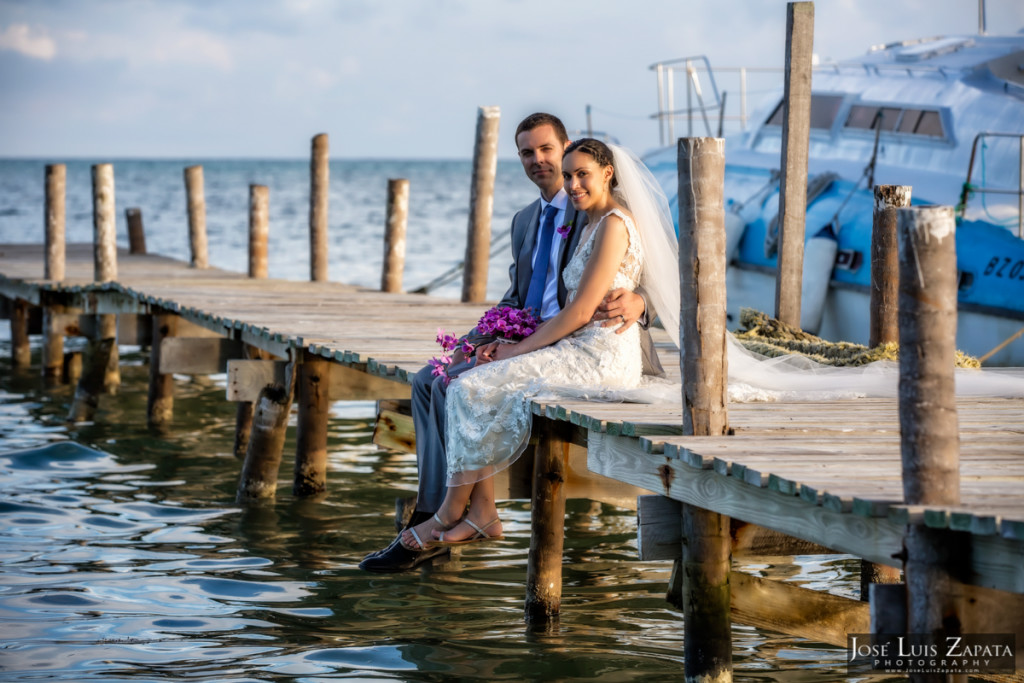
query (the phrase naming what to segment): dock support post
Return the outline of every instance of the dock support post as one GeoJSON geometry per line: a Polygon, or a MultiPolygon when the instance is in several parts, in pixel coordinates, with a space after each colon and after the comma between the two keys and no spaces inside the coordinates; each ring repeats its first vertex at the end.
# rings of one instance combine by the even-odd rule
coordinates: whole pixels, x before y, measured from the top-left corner
{"type": "Polygon", "coordinates": [[[68,417],[69,422],[91,421],[99,404],[99,394],[103,392],[107,365],[116,340],[112,338],[96,338],[89,341],[84,355],[83,370],[78,382],[68,417]]]}
{"type": "MultiPolygon", "coordinates": [[[[724,140],[716,138],[683,138],[678,142],[680,311],[682,346],[680,350],[683,381],[683,434],[699,436],[722,435],[728,433],[725,276],[727,266],[724,203],[724,140]]],[[[682,558],[685,677],[687,681],[722,682],[732,681],[732,665],[730,595],[731,544],[729,517],[690,505],[682,506],[682,558]]]]}
{"type": "Polygon", "coordinates": [[[286,370],[286,385],[272,384],[262,389],[257,400],[251,435],[236,494],[236,502],[243,503],[275,498],[278,477],[294,389],[296,369],[293,360],[286,370]]]}
{"type": "Polygon", "coordinates": [[[14,298],[10,300],[11,312],[10,326],[11,330],[12,362],[15,368],[24,368],[29,366],[31,361],[31,351],[29,337],[29,304],[21,299],[14,298]]]}
{"type": "Polygon", "coordinates": [[[294,475],[293,494],[300,497],[316,495],[326,491],[326,481],[330,374],[330,363],[324,358],[304,351],[302,361],[297,370],[297,437],[294,475]]]}
{"type": "Polygon", "coordinates": [[[540,439],[535,452],[531,522],[532,532],[528,558],[525,618],[532,622],[543,622],[557,616],[560,610],[562,587],[562,558],[564,543],[567,468],[571,426],[566,422],[541,420],[540,439]]]}
{"type": "Polygon", "coordinates": [[[464,267],[463,287],[461,301],[477,303],[485,301],[486,295],[489,259],[494,188],[496,173],[500,108],[496,106],[479,107],[477,123],[470,200],[468,233],[464,267]]]}
{"type": "Polygon", "coordinates": [[[174,392],[173,374],[161,374],[160,369],[161,347],[163,339],[176,336],[178,316],[161,311],[154,311],[152,315],[152,343],[150,355],[149,380],[147,408],[147,423],[152,428],[163,429],[169,424],[173,416],[174,392]]]}
{"type": "Polygon", "coordinates": [[[396,293],[401,292],[406,250],[406,239],[409,204],[409,181],[405,179],[388,179],[386,223],[384,245],[384,256],[381,288],[383,292],[396,293]]]}
{"type": "Polygon", "coordinates": [[[62,384],[77,384],[80,380],[83,370],[83,355],[81,351],[69,351],[64,353],[64,361],[60,380],[62,384]]]}
{"type": "Polygon", "coordinates": [[[779,209],[779,237],[775,308],[775,317],[785,323],[799,328],[801,321],[801,303],[808,169],[814,14],[813,2],[790,2],[787,6],[786,40],[782,138],[782,152],[779,209]]]}
{"type": "Polygon", "coordinates": [[[329,140],[326,132],[313,136],[311,155],[311,181],[309,222],[310,226],[310,280],[316,282],[328,280],[328,210],[329,188],[329,140]]]}
{"type": "MultiPolygon", "coordinates": [[[[66,249],[65,225],[66,217],[66,167],[62,164],[50,164],[45,167],[45,209],[44,213],[45,233],[45,251],[44,278],[54,282],[64,281],[65,275],[66,249]]],[[[64,357],[64,335],[54,316],[63,312],[63,307],[50,306],[43,307],[43,338],[41,363],[44,380],[47,384],[56,384],[61,380],[64,357]]]]}
{"type": "Polygon", "coordinates": [[[268,278],[268,248],[269,226],[269,190],[267,186],[255,184],[249,184],[249,231],[248,274],[250,278],[268,278]]]}
{"type": "Polygon", "coordinates": [[[898,313],[899,263],[897,243],[897,209],[910,207],[912,187],[908,186],[880,185],[874,188],[874,205],[871,247],[871,273],[869,346],[875,347],[881,344],[899,341],[898,313]]]}
{"type": "MultiPolygon", "coordinates": [[[[255,407],[255,403],[251,401],[238,401],[236,409],[236,424],[233,451],[236,458],[240,460],[244,460],[247,450],[251,432],[255,407]]],[[[244,345],[244,357],[249,360],[262,359],[267,359],[271,356],[258,348],[250,345],[244,345]]]]}
{"type": "MultiPolygon", "coordinates": [[[[903,490],[906,504],[955,506],[960,503],[959,436],[954,380],[958,280],[955,245],[955,221],[952,206],[932,206],[900,209],[898,219],[900,246],[899,324],[900,348],[899,407],[903,490]]],[[[970,549],[968,533],[931,529],[921,524],[911,524],[905,539],[905,570],[907,586],[908,633],[929,634],[944,642],[945,637],[961,635],[961,598],[956,587],[959,581],[965,580],[970,549]]],[[[912,681],[946,680],[943,676],[910,675],[912,681]]]]}
{"type": "Polygon", "coordinates": [[[147,252],[142,214],[141,209],[133,207],[125,209],[125,216],[128,230],[129,242],[129,254],[146,254],[147,252]]]}
{"type": "Polygon", "coordinates": [[[203,168],[200,164],[184,168],[184,176],[186,189],[190,247],[190,261],[193,268],[204,269],[209,267],[208,258],[208,246],[206,226],[206,217],[203,168]]]}
{"type": "MultiPolygon", "coordinates": [[[[112,164],[96,164],[92,168],[94,241],[94,280],[99,283],[111,282],[117,279],[117,258],[114,171],[112,164]]],[[[103,388],[106,393],[112,394],[117,393],[120,384],[119,355],[116,341],[117,329],[117,320],[115,314],[102,314],[96,316],[95,340],[113,339],[103,375],[103,388]]],[[[85,374],[91,373],[86,356],[85,374]]]]}

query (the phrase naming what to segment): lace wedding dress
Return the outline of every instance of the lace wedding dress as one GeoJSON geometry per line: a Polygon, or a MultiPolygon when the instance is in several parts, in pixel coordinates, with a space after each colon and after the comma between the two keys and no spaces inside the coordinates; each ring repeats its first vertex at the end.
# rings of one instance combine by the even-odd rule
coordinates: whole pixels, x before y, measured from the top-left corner
{"type": "MultiPolygon", "coordinates": [[[[481,480],[510,465],[523,451],[530,435],[532,420],[529,399],[563,386],[600,386],[611,390],[637,388],[642,378],[642,362],[638,325],[633,325],[621,334],[616,333],[616,327],[588,324],[553,345],[505,360],[495,361],[463,373],[449,385],[446,401],[446,449],[449,485],[462,485],[481,480]]],[[[617,208],[603,216],[599,224],[614,213],[625,222],[629,245],[610,288],[634,290],[640,281],[643,260],[637,228],[631,219],[617,208]]],[[[562,271],[570,302],[575,297],[587,262],[594,249],[595,227],[562,271]]]]}

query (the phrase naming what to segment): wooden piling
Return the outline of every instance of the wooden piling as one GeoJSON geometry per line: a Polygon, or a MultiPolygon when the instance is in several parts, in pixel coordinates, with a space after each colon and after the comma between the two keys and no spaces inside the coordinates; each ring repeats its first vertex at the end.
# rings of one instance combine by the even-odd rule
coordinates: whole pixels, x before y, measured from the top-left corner
{"type": "Polygon", "coordinates": [[[956,409],[954,380],[958,274],[956,261],[954,212],[951,207],[927,206],[899,210],[900,261],[899,322],[900,349],[899,408],[905,503],[913,505],[959,505],[959,429],[956,409]]]}
{"type": "Polygon", "coordinates": [[[479,107],[478,113],[471,187],[468,233],[464,267],[463,287],[461,301],[478,303],[485,301],[488,273],[494,188],[496,173],[500,108],[496,106],[479,107]]]}
{"type": "MultiPolygon", "coordinates": [[[[110,282],[117,279],[117,260],[114,170],[112,164],[97,164],[92,167],[94,240],[94,280],[99,283],[110,282]]],[[[114,339],[106,356],[107,364],[103,371],[103,389],[108,393],[116,393],[120,384],[119,357],[116,341],[117,323],[115,314],[97,314],[94,338],[90,344],[99,340],[114,339]]],[[[87,366],[91,358],[100,357],[95,350],[92,354],[86,353],[84,376],[94,371],[87,366]]],[[[89,386],[80,382],[78,387],[89,386]]]]}
{"type": "Polygon", "coordinates": [[[287,373],[289,378],[284,385],[272,384],[263,388],[257,400],[251,434],[236,495],[236,502],[242,503],[274,498],[276,494],[277,479],[291,406],[296,370],[291,363],[287,373]]]}
{"type": "Polygon", "coordinates": [[[268,274],[269,203],[269,190],[267,186],[251,184],[249,188],[249,257],[248,274],[250,278],[266,278],[268,274]]]}
{"type": "Polygon", "coordinates": [[[322,357],[304,351],[302,363],[298,367],[296,392],[297,410],[297,432],[293,492],[294,496],[310,496],[326,491],[328,423],[330,400],[329,392],[330,380],[330,362],[322,357]]]}
{"type": "Polygon", "coordinates": [[[15,368],[24,368],[29,366],[31,361],[31,353],[29,337],[29,316],[30,308],[28,303],[21,299],[11,299],[11,317],[10,321],[12,354],[12,361],[15,368]]]}
{"type": "Polygon", "coordinates": [[[145,239],[145,235],[141,209],[133,207],[125,209],[125,214],[128,231],[129,243],[129,253],[134,254],[147,254],[145,239]]]}
{"type": "Polygon", "coordinates": [[[328,210],[329,188],[329,142],[327,134],[321,133],[312,138],[311,166],[310,170],[311,180],[310,203],[310,281],[325,281],[329,280],[328,271],[328,210]]]}
{"type": "Polygon", "coordinates": [[[106,375],[106,369],[115,340],[111,338],[100,338],[90,340],[86,347],[83,362],[83,370],[77,386],[67,420],[73,423],[92,420],[99,404],[99,396],[104,390],[104,383],[106,375]]]}
{"type": "MultiPolygon", "coordinates": [[[[724,197],[724,140],[716,138],[683,138],[678,142],[679,256],[681,299],[680,322],[682,342],[680,357],[683,379],[683,434],[700,436],[722,435],[728,432],[725,281],[726,259],[724,197]]],[[[683,530],[682,555],[685,677],[687,681],[731,681],[732,663],[730,597],[731,542],[729,517],[690,505],[683,505],[681,521],[683,530]]]]}
{"type": "MultiPolygon", "coordinates": [[[[959,437],[954,381],[958,273],[956,263],[954,210],[946,205],[900,209],[898,214],[900,279],[899,292],[899,409],[904,500],[907,504],[955,506],[960,504],[959,437]]],[[[959,584],[969,576],[970,538],[967,533],[929,528],[921,524],[911,524],[904,540],[906,552],[904,567],[907,585],[907,632],[929,634],[944,642],[946,637],[961,635],[962,608],[959,584]]],[[[941,676],[912,676],[911,680],[946,680],[941,676]]]]}
{"type": "Polygon", "coordinates": [[[681,300],[680,323],[682,340],[681,363],[683,378],[684,434],[722,435],[728,431],[727,407],[726,304],[725,280],[726,262],[724,215],[724,140],[717,138],[682,138],[678,144],[679,245],[681,300]]]}
{"type": "Polygon", "coordinates": [[[406,250],[406,238],[409,203],[409,181],[405,179],[389,179],[384,247],[384,254],[381,289],[385,292],[397,293],[401,292],[406,250]]]}
{"type": "Polygon", "coordinates": [[[542,622],[556,616],[560,610],[562,587],[562,556],[564,544],[564,534],[566,493],[565,486],[568,473],[568,456],[571,437],[571,424],[544,420],[540,424],[540,437],[535,453],[531,515],[532,534],[528,557],[525,614],[528,621],[542,622]]]}
{"type": "Polygon", "coordinates": [[[910,206],[912,188],[908,186],[881,185],[874,188],[874,205],[871,250],[870,330],[868,343],[871,347],[899,341],[897,313],[898,309],[899,265],[897,242],[897,210],[910,206]]]}
{"type": "Polygon", "coordinates": [[[779,239],[775,305],[775,317],[785,323],[799,328],[801,320],[801,297],[806,208],[810,118],[814,7],[812,2],[789,2],[787,8],[786,41],[782,136],[782,152],[779,209],[779,239]]]}
{"type": "Polygon", "coordinates": [[[65,278],[65,263],[66,249],[65,245],[66,195],[66,167],[62,164],[50,164],[45,167],[45,254],[44,279],[60,282],[65,278]]]}
{"type": "Polygon", "coordinates": [[[64,360],[62,372],[60,380],[64,384],[77,384],[80,380],[83,370],[83,355],[81,351],[69,351],[64,353],[64,360]]]}
{"type": "Polygon", "coordinates": [[[46,384],[53,385],[60,383],[63,375],[64,353],[64,331],[59,318],[65,311],[65,307],[58,305],[48,305],[43,308],[43,342],[41,352],[42,375],[46,384]]]}
{"type": "Polygon", "coordinates": [[[161,344],[164,339],[176,335],[178,316],[160,311],[152,315],[153,330],[150,358],[148,396],[147,405],[147,422],[150,427],[163,428],[169,424],[173,415],[174,392],[173,375],[160,373],[161,344]]]}
{"type": "MultiPolygon", "coordinates": [[[[244,460],[249,442],[254,414],[255,404],[251,401],[238,401],[236,409],[236,421],[233,451],[236,458],[244,460]]],[[[250,345],[244,345],[244,357],[250,360],[270,358],[270,356],[258,348],[250,345]]]]}
{"type": "Polygon", "coordinates": [[[190,246],[190,262],[193,268],[209,268],[208,255],[208,247],[206,227],[206,216],[204,190],[204,178],[202,166],[196,165],[185,168],[184,175],[186,188],[190,246]]]}

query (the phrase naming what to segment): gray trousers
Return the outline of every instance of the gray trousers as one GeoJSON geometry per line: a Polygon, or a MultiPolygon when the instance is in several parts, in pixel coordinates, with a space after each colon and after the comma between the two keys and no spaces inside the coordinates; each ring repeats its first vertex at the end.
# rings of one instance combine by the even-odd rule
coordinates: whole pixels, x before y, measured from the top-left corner
{"type": "MultiPolygon", "coordinates": [[[[411,405],[415,430],[419,485],[416,510],[431,513],[438,511],[447,491],[447,466],[445,450],[445,406],[447,387],[443,377],[432,376],[433,367],[427,364],[414,377],[412,383],[411,405]]],[[[452,366],[447,370],[450,377],[455,377],[474,365],[475,359],[452,366]]]]}

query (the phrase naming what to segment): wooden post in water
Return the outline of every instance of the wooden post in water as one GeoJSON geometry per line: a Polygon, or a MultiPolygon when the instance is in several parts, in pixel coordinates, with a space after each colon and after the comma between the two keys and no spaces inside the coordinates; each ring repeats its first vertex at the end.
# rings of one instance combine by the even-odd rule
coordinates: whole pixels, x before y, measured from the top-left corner
{"type": "Polygon", "coordinates": [[[129,242],[129,254],[145,254],[147,253],[142,215],[141,209],[133,207],[125,209],[125,214],[128,232],[129,242]]]}
{"type": "Polygon", "coordinates": [[[249,257],[248,274],[250,278],[266,278],[268,274],[269,203],[269,188],[263,185],[251,184],[249,188],[249,257]]]}
{"type": "MultiPolygon", "coordinates": [[[[952,206],[930,206],[900,209],[898,218],[900,246],[899,326],[900,344],[899,408],[904,499],[908,505],[958,506],[960,502],[959,437],[954,381],[958,278],[955,245],[955,220],[952,206]]],[[[961,635],[959,582],[969,578],[970,534],[911,524],[905,538],[906,557],[904,567],[907,586],[908,633],[932,634],[944,642],[945,637],[961,635]]],[[[946,680],[942,677],[914,677],[910,680],[946,680]]]]}
{"type": "Polygon", "coordinates": [[[174,392],[173,375],[160,373],[161,343],[166,338],[176,336],[178,316],[162,311],[154,311],[152,315],[152,343],[150,355],[148,398],[147,405],[147,422],[150,427],[161,429],[169,424],[173,416],[174,392]]]}
{"type": "Polygon", "coordinates": [[[779,209],[779,237],[775,308],[775,317],[783,322],[799,328],[801,321],[801,298],[806,209],[811,93],[814,6],[812,2],[789,2],[787,9],[784,97],[783,101],[782,152],[779,209]]]}
{"type": "Polygon", "coordinates": [[[272,384],[263,388],[257,400],[251,434],[236,495],[236,502],[241,503],[275,498],[277,479],[292,401],[296,370],[292,361],[286,372],[286,385],[272,384]]]}
{"type": "Polygon", "coordinates": [[[478,303],[485,300],[488,274],[494,188],[496,173],[500,108],[496,106],[479,107],[478,113],[471,187],[468,231],[461,301],[478,303]]]}
{"type": "Polygon", "coordinates": [[[531,518],[532,535],[528,558],[525,615],[529,621],[542,622],[559,615],[562,590],[562,557],[564,542],[567,467],[571,425],[566,422],[543,420],[541,424],[540,437],[535,453],[531,518]]]}
{"type": "Polygon", "coordinates": [[[406,238],[409,203],[409,181],[405,179],[389,179],[384,247],[384,254],[381,289],[385,292],[398,293],[402,291],[402,282],[406,251],[406,238]]]}
{"type": "Polygon", "coordinates": [[[898,316],[899,267],[897,229],[897,219],[898,209],[910,206],[912,188],[908,186],[881,185],[874,187],[874,204],[871,252],[870,330],[869,343],[871,347],[899,341],[898,316]]]}
{"type": "Polygon", "coordinates": [[[296,394],[297,408],[297,434],[294,473],[293,494],[300,497],[315,495],[326,491],[326,481],[330,374],[330,363],[325,358],[303,351],[303,361],[298,367],[296,394]]]}
{"type": "MultiPolygon", "coordinates": [[[[728,433],[726,331],[726,260],[724,198],[724,140],[717,138],[683,138],[678,142],[679,258],[681,296],[680,320],[682,347],[680,351],[683,380],[683,434],[700,436],[722,435],[728,433]]],[[[682,505],[682,551],[685,677],[687,681],[718,682],[732,681],[732,662],[730,598],[731,543],[729,517],[687,504],[682,505]]]]}
{"type": "Polygon", "coordinates": [[[11,313],[10,325],[11,329],[12,361],[15,368],[29,367],[31,360],[31,351],[29,337],[29,317],[30,307],[27,301],[16,298],[10,299],[11,313]]]}
{"type": "Polygon", "coordinates": [[[188,215],[191,265],[195,268],[205,269],[209,267],[208,258],[208,247],[206,227],[206,218],[203,168],[199,164],[185,168],[184,172],[187,200],[187,211],[188,215]]]}
{"type": "Polygon", "coordinates": [[[77,384],[82,376],[83,366],[83,355],[81,351],[69,351],[64,353],[64,361],[61,379],[62,384],[77,384]]]}
{"type": "Polygon", "coordinates": [[[310,207],[310,281],[328,281],[328,209],[329,187],[329,141],[326,132],[313,136],[310,168],[311,178],[310,207]]]}
{"type": "MultiPolygon", "coordinates": [[[[62,281],[65,277],[66,242],[65,233],[66,210],[65,206],[66,188],[66,167],[62,164],[52,164],[45,167],[45,203],[44,216],[45,238],[45,255],[44,278],[56,282],[62,281]]],[[[61,380],[64,358],[64,336],[57,321],[56,316],[63,312],[63,307],[45,306],[43,312],[42,372],[46,383],[55,384],[61,380]]]]}
{"type": "MultiPolygon", "coordinates": [[[[115,205],[114,172],[112,164],[99,164],[92,167],[93,194],[94,246],[94,281],[103,283],[117,280],[116,210],[115,205]]],[[[114,339],[105,367],[103,387],[106,392],[111,394],[116,393],[120,385],[119,356],[116,340],[117,332],[117,319],[115,314],[102,314],[96,316],[96,339],[114,339]]],[[[93,371],[86,367],[83,372],[86,376],[93,371]]],[[[84,362],[89,361],[88,353],[84,362]]]]}
{"type": "MultiPolygon", "coordinates": [[[[248,447],[254,415],[255,405],[252,401],[239,401],[236,410],[236,424],[233,451],[236,458],[240,460],[244,460],[248,447]]],[[[244,348],[244,355],[246,359],[269,359],[271,355],[256,347],[246,344],[244,348]]]]}
{"type": "Polygon", "coordinates": [[[116,340],[108,337],[90,340],[84,353],[83,370],[78,382],[68,417],[68,422],[75,422],[88,421],[92,419],[98,406],[99,394],[103,393],[106,367],[116,340]]]}

